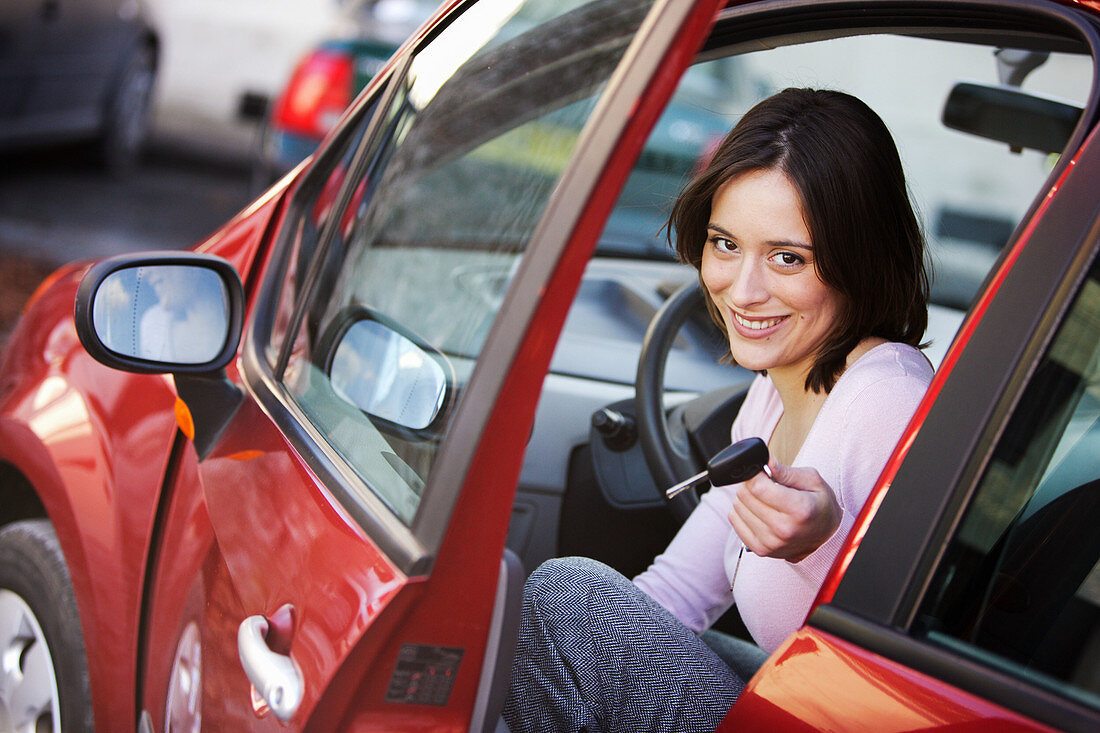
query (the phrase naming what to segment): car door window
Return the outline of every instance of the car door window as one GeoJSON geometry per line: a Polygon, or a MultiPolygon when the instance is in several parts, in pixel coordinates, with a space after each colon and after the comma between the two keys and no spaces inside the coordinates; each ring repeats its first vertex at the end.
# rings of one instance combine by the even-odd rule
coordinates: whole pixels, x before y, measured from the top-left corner
{"type": "Polygon", "coordinates": [[[293,348],[282,347],[276,370],[294,401],[362,482],[357,491],[372,493],[406,524],[412,521],[439,445],[447,433],[447,416],[460,397],[527,244],[605,84],[647,12],[647,2],[484,2],[464,13],[418,51],[390,81],[372,140],[365,140],[356,159],[363,174],[343,182],[339,222],[310,265],[313,290],[300,312],[293,348]],[[381,405],[380,384],[396,384],[393,375],[418,358],[439,366],[427,380],[442,387],[436,392],[410,387],[430,405],[430,420],[405,422],[401,406],[379,412],[353,396],[367,382],[381,405]],[[347,334],[370,330],[353,324],[368,321],[400,337],[360,352],[347,334]]]}
{"type": "Polygon", "coordinates": [[[936,573],[918,616],[918,633],[930,640],[1100,707],[1100,484],[1100,266],[1094,264],[1042,361],[1035,370],[1000,439],[980,483],[936,573]]]}
{"type": "MultiPolygon", "coordinates": [[[[944,119],[954,87],[967,82],[998,88],[1008,72],[1005,58],[1028,55],[1026,51],[1009,51],[994,43],[955,41],[960,36],[899,27],[895,33],[831,34],[812,42],[769,41],[763,50],[722,58],[718,47],[687,74],[639,160],[605,232],[600,251],[628,240],[624,230],[629,224],[635,241],[649,237],[650,251],[656,250],[662,217],[653,215],[655,209],[666,215],[679,188],[669,183],[673,171],[684,181],[692,168],[682,164],[692,139],[698,162],[750,106],[788,86],[826,88],[848,92],[862,99],[884,119],[898,145],[913,202],[925,230],[928,257],[933,271],[927,353],[934,365],[939,364],[974,297],[1018,224],[1022,221],[1059,158],[1057,153],[1008,145],[951,127],[944,119]],[[653,160],[663,155],[664,183],[652,175],[653,160]],[[640,191],[650,196],[645,205],[639,203],[640,191]]],[[[1035,68],[1023,79],[1021,90],[1038,98],[1058,99],[1080,109],[1088,98],[1092,80],[1092,63],[1088,55],[1055,51],[1034,54],[1035,68]]]]}

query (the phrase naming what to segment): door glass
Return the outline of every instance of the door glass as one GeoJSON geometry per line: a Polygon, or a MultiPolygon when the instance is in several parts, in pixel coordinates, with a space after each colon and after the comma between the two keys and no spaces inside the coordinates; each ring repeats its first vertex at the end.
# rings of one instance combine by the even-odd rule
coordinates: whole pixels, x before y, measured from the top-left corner
{"type": "Polygon", "coordinates": [[[455,20],[412,58],[405,76],[394,81],[392,104],[382,111],[382,135],[370,151],[371,161],[362,180],[344,183],[355,188],[348,208],[339,214],[339,235],[320,257],[318,286],[282,379],[302,409],[363,481],[362,489],[378,495],[402,521],[411,522],[451,412],[475,364],[511,278],[602,89],[648,10],[648,2],[532,0],[481,2],[455,20]],[[341,344],[332,334],[349,333],[348,315],[384,322],[438,362],[447,379],[440,416],[433,418],[431,429],[415,429],[381,420],[341,396],[355,389],[342,374],[340,391],[330,380],[331,351],[341,344]]]}
{"type": "MultiPolygon", "coordinates": [[[[265,349],[265,355],[272,368],[276,365],[292,320],[292,315],[302,293],[310,261],[317,249],[324,229],[351,167],[354,156],[363,142],[375,108],[375,101],[360,112],[357,122],[339,135],[330,147],[329,155],[335,163],[314,170],[303,184],[303,190],[295,194],[301,203],[291,236],[283,271],[284,277],[275,305],[272,332],[265,349]]],[[[343,235],[338,228],[333,235],[338,239],[343,235]]]]}
{"type": "MultiPolygon", "coordinates": [[[[923,226],[933,273],[926,354],[938,366],[987,274],[1059,161],[1059,154],[1025,146],[1019,147],[944,123],[945,110],[959,105],[952,101],[954,89],[964,83],[1002,90],[1005,50],[996,36],[957,41],[958,35],[919,35],[900,32],[827,36],[817,41],[809,31],[794,44],[788,39],[766,39],[759,50],[723,56],[721,47],[710,48],[703,59],[688,70],[638,158],[601,237],[596,254],[614,256],[618,265],[626,258],[673,259],[663,227],[678,192],[740,117],[757,102],[789,86],[835,89],[858,96],[882,117],[898,145],[912,201],[923,226]]],[[[1083,108],[1093,81],[1093,60],[1086,54],[1054,50],[1036,57],[1020,88],[1030,105],[1047,98],[1083,108]]],[[[602,307],[600,290],[584,286],[565,330],[564,339],[589,340],[622,320],[621,309],[602,307]]],[[[559,371],[588,377],[608,378],[610,369],[589,356],[591,347],[578,345],[575,359],[561,347],[555,357],[559,371]]],[[[1006,127],[1058,127],[1041,114],[1026,123],[978,100],[968,100],[982,115],[1001,120],[1006,127]]],[[[669,382],[670,388],[707,390],[721,386],[699,378],[707,368],[692,360],[688,379],[669,382]]],[[[606,265],[587,279],[624,279],[606,265]]],[[[624,358],[620,379],[633,383],[633,361],[624,358]]],[[[674,349],[666,376],[676,380],[678,355],[674,349]]],[[[715,38],[727,32],[720,20],[715,38]]]]}
{"type": "Polygon", "coordinates": [[[1000,440],[973,499],[933,581],[919,614],[918,634],[1100,706],[1100,468],[1100,266],[1094,265],[1049,349],[1031,379],[1000,440]]]}

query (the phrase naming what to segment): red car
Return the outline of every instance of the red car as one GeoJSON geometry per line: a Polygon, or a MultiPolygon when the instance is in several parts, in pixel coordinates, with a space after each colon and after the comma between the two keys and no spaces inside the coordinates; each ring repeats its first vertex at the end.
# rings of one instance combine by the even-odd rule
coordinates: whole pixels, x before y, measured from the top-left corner
{"type": "Polygon", "coordinates": [[[749,374],[717,362],[723,348],[700,309],[694,272],[661,253],[656,222],[677,191],[661,151],[693,141],[701,161],[714,141],[684,118],[685,104],[735,119],[755,101],[786,85],[836,86],[861,96],[882,115],[898,140],[937,272],[929,335],[938,373],[803,627],[764,664],[724,721],[728,730],[848,729],[1096,730],[1100,724],[1100,283],[1096,60],[1100,51],[1100,3],[1015,0],[676,2],[661,0],[450,2],[381,69],[312,158],[191,252],[134,255],[61,269],[33,297],[0,363],[0,730],[499,730],[523,575],[548,556],[583,553],[635,573],[667,542],[692,500],[666,506],[661,490],[722,448],[749,374]]]}

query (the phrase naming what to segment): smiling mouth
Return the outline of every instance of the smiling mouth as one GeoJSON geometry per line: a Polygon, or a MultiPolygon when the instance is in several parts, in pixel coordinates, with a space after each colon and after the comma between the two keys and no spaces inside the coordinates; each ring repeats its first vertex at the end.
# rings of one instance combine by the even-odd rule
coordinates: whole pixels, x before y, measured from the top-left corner
{"type": "Polygon", "coordinates": [[[734,312],[733,317],[740,326],[752,330],[764,330],[773,327],[777,325],[787,317],[785,316],[762,319],[751,319],[734,312]]]}

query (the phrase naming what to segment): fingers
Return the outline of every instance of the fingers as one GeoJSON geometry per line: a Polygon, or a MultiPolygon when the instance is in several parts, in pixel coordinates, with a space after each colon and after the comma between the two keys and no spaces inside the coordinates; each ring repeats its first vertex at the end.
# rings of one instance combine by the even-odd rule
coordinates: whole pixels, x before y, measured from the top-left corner
{"type": "MultiPolygon", "coordinates": [[[[731,523],[750,551],[762,556],[774,556],[798,537],[803,527],[812,520],[813,503],[806,499],[799,501],[782,501],[783,507],[778,508],[758,498],[749,484],[743,484],[739,489],[734,499],[733,508],[729,516],[731,523]]],[[[785,489],[792,494],[797,490],[785,489]]],[[[767,494],[776,494],[773,490],[767,494]]]]}
{"type": "Polygon", "coordinates": [[[815,494],[830,490],[814,469],[790,468],[779,465],[771,478],[759,474],[743,484],[736,493],[736,498],[751,512],[769,524],[783,517],[789,517],[798,523],[807,520],[817,501],[815,494]]]}
{"type": "Polygon", "coordinates": [[[772,556],[772,552],[780,546],[769,527],[757,517],[735,504],[734,508],[728,513],[728,518],[734,530],[741,539],[747,550],[761,556],[772,556]]]}
{"type": "Polygon", "coordinates": [[[729,514],[729,521],[749,550],[761,556],[800,559],[817,548],[834,532],[840,521],[840,508],[831,489],[813,468],[791,468],[774,461],[771,466],[773,478],[760,474],[739,486],[734,496],[733,509],[729,514]]]}

